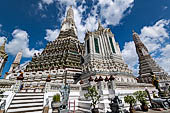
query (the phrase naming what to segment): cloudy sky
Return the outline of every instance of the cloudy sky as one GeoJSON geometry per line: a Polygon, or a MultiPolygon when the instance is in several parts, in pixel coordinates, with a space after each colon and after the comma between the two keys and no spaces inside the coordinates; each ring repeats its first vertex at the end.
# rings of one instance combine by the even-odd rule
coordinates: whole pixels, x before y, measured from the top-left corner
{"type": "Polygon", "coordinates": [[[33,53],[37,52],[41,52],[48,42],[55,40],[58,34],[67,9],[71,4],[73,7],[75,20],[78,30],[78,36],[80,41],[83,42],[84,36],[86,30],[92,31],[96,29],[98,20],[102,22],[103,26],[110,28],[115,36],[116,41],[119,43],[122,53],[123,57],[125,61],[133,71],[134,75],[138,76],[138,58],[136,53],[134,44],[132,40],[132,28],[140,35],[141,39],[146,45],[154,59],[170,74],[170,41],[169,37],[170,31],[170,0],[0,0],[0,45],[3,43],[4,39],[7,39],[6,52],[8,53],[9,57],[7,62],[3,73],[7,72],[18,51],[23,50],[23,57],[21,63],[31,60],[33,53]]]}

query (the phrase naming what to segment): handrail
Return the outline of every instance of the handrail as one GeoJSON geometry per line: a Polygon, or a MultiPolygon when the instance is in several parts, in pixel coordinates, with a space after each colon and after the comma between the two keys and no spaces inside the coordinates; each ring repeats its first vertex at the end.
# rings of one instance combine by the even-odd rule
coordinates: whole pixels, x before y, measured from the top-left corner
{"type": "Polygon", "coordinates": [[[8,98],[9,96],[9,99],[6,103],[5,110],[6,112],[9,107],[14,97],[15,93],[16,92],[12,92],[11,97],[9,94],[8,98]]]}

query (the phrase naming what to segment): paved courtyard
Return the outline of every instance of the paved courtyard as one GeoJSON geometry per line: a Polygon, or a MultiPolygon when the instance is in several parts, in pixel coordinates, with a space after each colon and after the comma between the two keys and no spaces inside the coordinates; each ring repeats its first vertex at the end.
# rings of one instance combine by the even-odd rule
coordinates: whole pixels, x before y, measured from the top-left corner
{"type": "Polygon", "coordinates": [[[136,113],[170,113],[170,109],[167,110],[159,111],[150,110],[147,112],[136,111],[136,113]]]}

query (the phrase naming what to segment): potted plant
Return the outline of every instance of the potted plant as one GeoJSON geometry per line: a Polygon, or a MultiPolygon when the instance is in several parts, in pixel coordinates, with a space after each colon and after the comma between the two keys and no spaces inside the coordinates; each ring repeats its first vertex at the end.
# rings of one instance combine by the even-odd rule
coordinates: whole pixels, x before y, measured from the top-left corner
{"type": "Polygon", "coordinates": [[[57,111],[55,112],[59,111],[60,105],[61,107],[60,98],[60,94],[58,92],[57,94],[53,96],[53,100],[51,104],[53,111],[57,111]]]}
{"type": "Polygon", "coordinates": [[[130,113],[135,113],[135,109],[133,108],[133,104],[137,103],[136,102],[136,99],[132,96],[130,95],[128,95],[124,97],[124,99],[125,103],[126,103],[130,104],[130,108],[129,109],[130,113]]]}
{"type": "Polygon", "coordinates": [[[85,95],[84,93],[84,96],[87,100],[89,97],[92,101],[91,106],[93,107],[92,112],[93,113],[99,113],[98,107],[97,109],[96,106],[98,103],[101,96],[99,95],[95,87],[96,86],[90,86],[89,88],[88,86],[88,91],[85,95]]]}
{"type": "Polygon", "coordinates": [[[135,95],[137,100],[142,104],[141,107],[142,111],[148,111],[148,108],[147,104],[148,104],[146,100],[147,96],[147,95],[146,91],[137,91],[133,94],[135,95]]]}

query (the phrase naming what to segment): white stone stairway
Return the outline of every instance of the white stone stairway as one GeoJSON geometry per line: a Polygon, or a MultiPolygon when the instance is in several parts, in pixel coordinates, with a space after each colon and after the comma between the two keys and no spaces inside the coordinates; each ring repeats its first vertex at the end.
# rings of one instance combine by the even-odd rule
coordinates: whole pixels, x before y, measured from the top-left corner
{"type": "Polygon", "coordinates": [[[7,113],[42,113],[43,109],[43,102],[44,94],[42,93],[24,92],[19,92],[21,93],[17,93],[14,97],[7,111],[7,113]]]}

